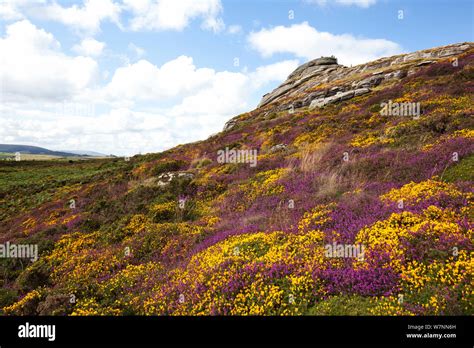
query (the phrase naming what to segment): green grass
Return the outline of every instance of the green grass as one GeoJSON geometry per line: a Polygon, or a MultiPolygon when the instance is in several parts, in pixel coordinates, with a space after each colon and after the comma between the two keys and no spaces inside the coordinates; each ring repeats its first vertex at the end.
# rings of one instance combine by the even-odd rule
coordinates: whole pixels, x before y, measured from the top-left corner
{"type": "Polygon", "coordinates": [[[14,187],[21,186],[39,185],[46,184],[53,182],[59,182],[66,181],[73,182],[79,180],[85,179],[94,175],[124,166],[124,161],[113,162],[112,160],[91,160],[87,161],[75,162],[37,161],[0,162],[0,192],[5,192],[10,190],[14,187]]]}
{"type": "Polygon", "coordinates": [[[0,161],[0,221],[20,212],[29,210],[51,200],[57,189],[62,186],[91,181],[98,176],[114,172],[128,166],[130,162],[110,159],[90,159],[92,160],[74,162],[70,163],[65,161],[0,161]]]}
{"type": "Polygon", "coordinates": [[[463,159],[457,164],[453,166],[446,170],[442,177],[443,180],[447,182],[468,181],[474,181],[474,155],[469,156],[463,159]]]}
{"type": "Polygon", "coordinates": [[[327,299],[318,303],[314,306],[310,308],[306,314],[309,315],[326,315],[330,316],[347,315],[352,316],[371,315],[368,309],[374,306],[370,301],[370,298],[356,295],[346,296],[348,295],[341,295],[339,296],[334,296],[327,299]]]}

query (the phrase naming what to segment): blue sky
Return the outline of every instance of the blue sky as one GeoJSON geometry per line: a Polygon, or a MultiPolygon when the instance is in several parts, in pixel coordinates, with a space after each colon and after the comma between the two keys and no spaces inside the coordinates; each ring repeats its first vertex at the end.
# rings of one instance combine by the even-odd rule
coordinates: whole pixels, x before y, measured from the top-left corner
{"type": "Polygon", "coordinates": [[[227,119],[256,107],[261,96],[281,83],[294,68],[312,58],[333,54],[345,65],[357,64],[381,57],[464,41],[474,41],[474,6],[471,0],[422,0],[393,1],[385,0],[261,0],[257,1],[217,0],[80,0],[76,1],[24,0],[0,0],[0,51],[2,55],[0,119],[5,126],[0,131],[0,143],[17,143],[43,146],[53,149],[90,150],[123,155],[159,151],[178,144],[205,138],[221,129],[227,119]]]}

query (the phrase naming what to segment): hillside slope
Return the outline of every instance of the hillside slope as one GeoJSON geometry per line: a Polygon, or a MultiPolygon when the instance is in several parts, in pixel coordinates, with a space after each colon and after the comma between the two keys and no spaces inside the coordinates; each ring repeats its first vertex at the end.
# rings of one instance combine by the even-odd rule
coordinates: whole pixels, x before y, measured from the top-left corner
{"type": "Polygon", "coordinates": [[[353,67],[339,66],[333,58],[317,59],[298,68],[279,88],[264,96],[257,109],[231,119],[222,132],[206,140],[176,147],[163,153],[82,163],[58,164],[18,162],[0,164],[2,175],[0,194],[1,213],[0,242],[38,243],[41,257],[35,262],[13,259],[0,259],[0,306],[4,314],[141,315],[344,315],[429,315],[473,314],[473,204],[474,142],[473,137],[474,43],[464,43],[396,56],[353,67]]]}

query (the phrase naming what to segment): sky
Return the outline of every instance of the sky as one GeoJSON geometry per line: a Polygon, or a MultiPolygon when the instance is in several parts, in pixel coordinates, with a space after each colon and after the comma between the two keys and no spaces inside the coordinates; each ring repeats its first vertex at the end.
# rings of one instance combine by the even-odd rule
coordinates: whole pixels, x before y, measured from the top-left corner
{"type": "Polygon", "coordinates": [[[340,64],[349,66],[363,63],[382,57],[465,41],[474,41],[474,1],[468,0],[212,0],[0,0],[0,143],[42,146],[54,150],[86,150],[118,155],[157,152],[185,143],[204,139],[220,131],[228,119],[256,108],[262,95],[277,87],[298,65],[321,56],[335,55],[340,64]]]}

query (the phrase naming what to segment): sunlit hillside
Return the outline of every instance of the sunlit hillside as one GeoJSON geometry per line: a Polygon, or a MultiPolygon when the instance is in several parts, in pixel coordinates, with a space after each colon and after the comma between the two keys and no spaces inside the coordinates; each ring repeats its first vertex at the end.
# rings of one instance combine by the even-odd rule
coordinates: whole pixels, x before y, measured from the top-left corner
{"type": "Polygon", "coordinates": [[[164,152],[130,157],[67,162],[41,161],[0,161],[0,243],[39,244],[39,260],[0,258],[0,312],[7,315],[435,315],[474,314],[473,268],[474,78],[474,44],[468,43],[383,59],[359,66],[343,67],[331,61],[303,67],[295,72],[284,85],[265,97],[257,109],[233,118],[223,131],[203,141],[182,145],[164,152]],[[398,107],[418,102],[411,111],[407,116],[398,107]]]}

